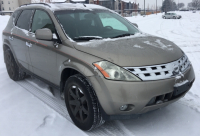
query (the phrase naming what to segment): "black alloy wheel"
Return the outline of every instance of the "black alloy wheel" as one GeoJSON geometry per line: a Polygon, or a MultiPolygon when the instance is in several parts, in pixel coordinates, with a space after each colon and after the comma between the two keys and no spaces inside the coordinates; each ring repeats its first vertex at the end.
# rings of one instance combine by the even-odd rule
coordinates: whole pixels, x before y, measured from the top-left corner
{"type": "Polygon", "coordinates": [[[98,102],[95,92],[92,87],[88,82],[88,81],[84,76],[80,74],[76,74],[68,78],[65,84],[64,91],[64,96],[67,109],[71,118],[76,126],[83,130],[89,131],[100,126],[105,122],[102,117],[99,103],[98,102]]]}
{"type": "Polygon", "coordinates": [[[74,117],[78,120],[83,123],[88,117],[89,112],[88,109],[88,102],[85,95],[84,94],[80,88],[77,87],[79,86],[74,85],[72,86],[71,86],[68,93],[69,93],[68,96],[68,101],[69,105],[74,117]]]}

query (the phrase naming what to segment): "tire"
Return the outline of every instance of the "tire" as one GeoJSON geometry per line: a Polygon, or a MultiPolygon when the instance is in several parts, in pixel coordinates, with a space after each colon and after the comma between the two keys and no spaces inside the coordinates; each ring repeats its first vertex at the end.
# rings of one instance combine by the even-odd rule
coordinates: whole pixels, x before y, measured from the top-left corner
{"type": "Polygon", "coordinates": [[[176,17],[173,17],[173,19],[176,19],[176,17]]]}
{"type": "Polygon", "coordinates": [[[166,19],[165,15],[163,18],[166,19]]]}
{"type": "Polygon", "coordinates": [[[83,130],[89,131],[100,126],[105,122],[102,118],[102,117],[99,105],[97,98],[93,89],[86,79],[86,78],[79,74],[71,76],[67,81],[66,80],[64,91],[65,101],[67,109],[71,118],[76,126],[83,130]]]}
{"type": "Polygon", "coordinates": [[[26,74],[26,73],[21,70],[18,66],[16,62],[10,49],[9,48],[5,50],[4,55],[5,62],[6,66],[7,72],[10,78],[15,81],[23,80],[25,78],[26,74]]]}

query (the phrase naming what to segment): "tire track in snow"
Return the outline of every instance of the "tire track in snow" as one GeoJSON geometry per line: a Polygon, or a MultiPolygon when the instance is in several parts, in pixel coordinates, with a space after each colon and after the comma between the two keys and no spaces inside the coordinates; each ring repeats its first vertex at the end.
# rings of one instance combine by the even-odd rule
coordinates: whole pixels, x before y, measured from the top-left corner
{"type": "Polygon", "coordinates": [[[200,114],[200,105],[197,104],[199,103],[197,103],[192,99],[183,98],[179,101],[177,102],[188,107],[194,110],[200,114]]]}
{"type": "MultiPolygon", "coordinates": [[[[17,82],[21,87],[25,89],[40,100],[49,107],[53,109],[55,111],[74,125],[71,119],[65,106],[65,105],[64,101],[59,100],[59,98],[53,97],[44,92],[41,88],[40,90],[39,87],[32,84],[29,82],[32,82],[27,79],[17,82]]],[[[98,128],[94,130],[89,132],[84,132],[88,135],[95,136],[124,136],[128,135],[131,136],[135,136],[127,129],[126,129],[124,125],[119,121],[108,121],[110,122],[106,122],[105,124],[98,128]]],[[[54,91],[60,93],[58,92],[60,91],[56,90],[54,91]]],[[[57,96],[59,96],[58,94],[57,96]]]]}

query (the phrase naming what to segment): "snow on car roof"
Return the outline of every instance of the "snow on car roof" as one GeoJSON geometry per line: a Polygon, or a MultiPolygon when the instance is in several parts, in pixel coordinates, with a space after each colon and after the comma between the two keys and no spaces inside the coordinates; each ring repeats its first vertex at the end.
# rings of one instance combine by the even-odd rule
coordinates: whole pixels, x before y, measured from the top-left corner
{"type": "Polygon", "coordinates": [[[77,9],[88,10],[99,9],[110,10],[106,8],[105,7],[93,4],[89,4],[75,3],[54,3],[48,4],[40,3],[42,4],[38,3],[34,3],[27,5],[22,5],[25,6],[35,6],[35,5],[44,7],[49,9],[53,11],[60,10],[66,10],[68,9],[73,10],[77,9]]]}
{"type": "Polygon", "coordinates": [[[108,9],[106,8],[98,5],[92,4],[83,4],[79,3],[73,4],[75,3],[61,3],[63,4],[59,3],[54,3],[56,4],[48,4],[52,7],[49,9],[56,10],[71,9],[75,9],[73,10],[78,9],[83,9],[87,10],[98,9],[108,9]]]}

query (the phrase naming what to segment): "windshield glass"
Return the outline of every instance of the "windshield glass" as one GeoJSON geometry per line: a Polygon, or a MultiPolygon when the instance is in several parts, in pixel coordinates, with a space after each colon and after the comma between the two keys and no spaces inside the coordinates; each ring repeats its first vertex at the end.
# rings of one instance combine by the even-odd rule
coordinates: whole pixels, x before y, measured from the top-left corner
{"type": "Polygon", "coordinates": [[[125,19],[122,17],[116,14],[109,11],[103,10],[94,10],[90,11],[82,10],[72,10],[74,11],[68,10],[64,10],[66,11],[56,11],[55,14],[62,26],[65,31],[66,34],[72,39],[76,41],[83,40],[97,39],[106,38],[114,38],[126,36],[130,35],[134,35],[134,34],[139,32],[139,30],[125,19]]]}

